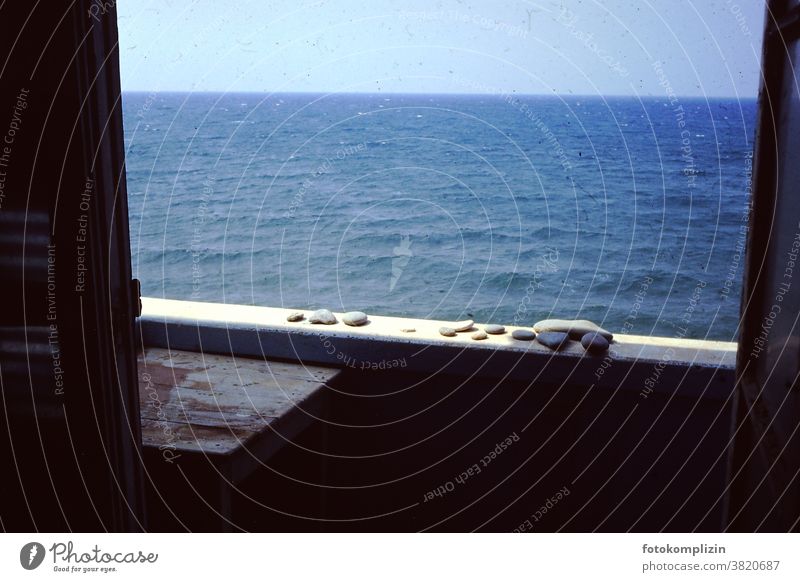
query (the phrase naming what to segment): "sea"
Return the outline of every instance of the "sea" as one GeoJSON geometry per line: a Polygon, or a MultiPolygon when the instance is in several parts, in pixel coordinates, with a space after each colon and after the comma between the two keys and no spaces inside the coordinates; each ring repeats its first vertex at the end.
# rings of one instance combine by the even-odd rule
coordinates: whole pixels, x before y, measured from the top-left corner
{"type": "Polygon", "coordinates": [[[463,319],[526,326],[550,317],[592,319],[613,333],[724,340],[737,338],[752,172],[755,99],[658,97],[542,96],[506,94],[246,94],[125,92],[123,102],[132,265],[144,296],[303,309],[359,310],[374,314],[447,320],[463,319]]]}

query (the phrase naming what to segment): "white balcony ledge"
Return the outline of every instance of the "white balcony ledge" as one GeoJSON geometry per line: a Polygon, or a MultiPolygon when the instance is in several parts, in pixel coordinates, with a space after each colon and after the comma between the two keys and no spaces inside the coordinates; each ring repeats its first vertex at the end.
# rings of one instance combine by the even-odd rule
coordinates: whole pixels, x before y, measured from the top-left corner
{"type": "Polygon", "coordinates": [[[437,330],[450,322],[371,315],[368,325],[351,328],[340,322],[331,326],[310,324],[307,320],[295,323],[286,322],[286,317],[293,309],[144,298],[140,327],[144,345],[149,346],[321,364],[356,370],[438,372],[528,381],[542,384],[620,387],[627,390],[638,390],[643,394],[678,391],[683,396],[725,398],[733,390],[736,343],[617,334],[606,356],[588,355],[577,341],[558,353],[537,343],[514,340],[510,334],[517,327],[507,326],[507,334],[476,341],[467,332],[451,338],[441,336],[437,330]],[[402,332],[411,327],[415,332],[402,332]]]}

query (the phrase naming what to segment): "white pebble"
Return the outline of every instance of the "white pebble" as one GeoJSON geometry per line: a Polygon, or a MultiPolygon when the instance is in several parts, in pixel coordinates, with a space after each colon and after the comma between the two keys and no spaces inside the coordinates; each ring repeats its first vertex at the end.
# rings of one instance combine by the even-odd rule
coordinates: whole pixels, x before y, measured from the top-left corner
{"type": "Polygon", "coordinates": [[[496,335],[504,334],[506,330],[504,326],[496,324],[489,324],[484,327],[485,333],[496,335]]]}
{"type": "Polygon", "coordinates": [[[463,332],[468,331],[472,329],[474,325],[474,320],[465,320],[460,322],[456,322],[452,327],[456,332],[463,332]]]}
{"type": "Polygon", "coordinates": [[[337,323],[337,319],[334,314],[330,311],[326,309],[321,309],[316,311],[310,316],[309,321],[313,324],[320,324],[331,325],[337,323]]]}
{"type": "Polygon", "coordinates": [[[346,313],[342,316],[342,320],[346,325],[353,326],[359,326],[363,325],[368,322],[368,317],[365,313],[358,311],[352,311],[346,313]]]}

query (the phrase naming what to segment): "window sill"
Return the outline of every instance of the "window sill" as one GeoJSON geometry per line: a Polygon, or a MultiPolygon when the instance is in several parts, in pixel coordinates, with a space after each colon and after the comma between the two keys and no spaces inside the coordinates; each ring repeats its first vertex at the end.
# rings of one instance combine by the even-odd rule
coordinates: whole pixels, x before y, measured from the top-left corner
{"type": "Polygon", "coordinates": [[[291,323],[285,320],[291,309],[147,298],[142,298],[143,309],[139,324],[144,346],[289,360],[359,370],[389,371],[396,370],[430,373],[440,372],[557,384],[563,383],[617,387],[639,391],[645,397],[654,392],[678,392],[696,397],[727,397],[734,386],[736,343],[617,334],[607,355],[589,356],[577,342],[556,353],[535,342],[524,342],[512,339],[510,334],[516,327],[507,327],[507,333],[480,341],[472,340],[467,332],[451,338],[440,336],[438,329],[449,322],[370,315],[370,323],[361,327],[349,327],[340,322],[334,325],[314,325],[306,321],[291,323]],[[415,332],[402,332],[403,328],[414,328],[415,332]]]}

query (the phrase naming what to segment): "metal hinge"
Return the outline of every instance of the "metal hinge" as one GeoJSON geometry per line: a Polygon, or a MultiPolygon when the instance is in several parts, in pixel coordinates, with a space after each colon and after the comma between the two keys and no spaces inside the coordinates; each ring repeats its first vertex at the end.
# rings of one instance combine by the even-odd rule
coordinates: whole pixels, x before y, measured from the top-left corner
{"type": "Polygon", "coordinates": [[[136,317],[140,317],[142,312],[141,289],[141,282],[135,278],[131,280],[132,310],[136,317]]]}

